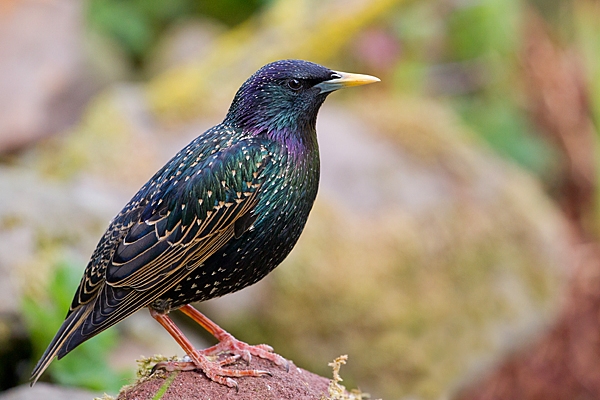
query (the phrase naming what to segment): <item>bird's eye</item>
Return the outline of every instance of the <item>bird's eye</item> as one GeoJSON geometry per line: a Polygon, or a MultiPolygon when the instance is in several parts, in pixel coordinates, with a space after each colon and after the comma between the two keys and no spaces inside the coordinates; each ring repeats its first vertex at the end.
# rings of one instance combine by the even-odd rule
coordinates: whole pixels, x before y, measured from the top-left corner
{"type": "Polygon", "coordinates": [[[288,80],[287,84],[289,88],[295,91],[299,90],[302,86],[302,83],[297,79],[293,79],[295,78],[288,80]]]}

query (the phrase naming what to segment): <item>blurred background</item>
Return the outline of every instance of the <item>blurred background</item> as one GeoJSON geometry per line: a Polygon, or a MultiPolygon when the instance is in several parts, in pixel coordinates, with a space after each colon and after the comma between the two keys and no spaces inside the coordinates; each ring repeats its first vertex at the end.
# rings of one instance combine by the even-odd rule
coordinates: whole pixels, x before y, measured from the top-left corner
{"type": "MultiPolygon", "coordinates": [[[[111,218],[161,165],[194,137],[223,118],[237,87],[266,62],[286,58],[308,59],[333,69],[377,75],[382,83],[331,95],[319,115],[318,128],[322,159],[322,180],[318,199],[301,240],[287,260],[262,282],[241,292],[199,305],[201,310],[244,342],[269,344],[299,366],[328,377],[332,371],[326,364],[342,353],[350,356],[341,372],[345,385],[384,399],[600,399],[600,279],[598,163],[598,123],[600,119],[600,2],[596,0],[89,0],[0,0],[0,399],[16,399],[28,390],[12,388],[27,382],[30,371],[63,320],[88,258],[111,218]]],[[[72,399],[105,392],[113,394],[134,379],[136,358],[161,353],[168,356],[183,353],[165,331],[143,310],[52,364],[42,379],[60,386],[37,385],[43,390],[67,390],[72,399]]],[[[195,326],[185,330],[199,347],[213,343],[195,326]]]]}

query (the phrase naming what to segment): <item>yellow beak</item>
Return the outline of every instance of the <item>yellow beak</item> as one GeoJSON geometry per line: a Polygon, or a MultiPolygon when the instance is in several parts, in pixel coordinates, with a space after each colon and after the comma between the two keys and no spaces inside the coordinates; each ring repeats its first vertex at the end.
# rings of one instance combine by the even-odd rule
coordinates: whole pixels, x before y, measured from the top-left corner
{"type": "Polygon", "coordinates": [[[336,71],[332,71],[339,77],[322,82],[314,86],[321,89],[321,93],[330,92],[341,88],[348,87],[364,85],[381,81],[379,78],[373,76],[361,74],[348,73],[336,71]]]}

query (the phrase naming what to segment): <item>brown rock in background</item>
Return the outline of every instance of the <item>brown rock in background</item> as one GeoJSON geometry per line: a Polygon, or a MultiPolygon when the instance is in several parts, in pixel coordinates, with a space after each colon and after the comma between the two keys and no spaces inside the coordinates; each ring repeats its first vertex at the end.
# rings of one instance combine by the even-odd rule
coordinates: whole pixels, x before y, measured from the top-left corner
{"type": "MultiPolygon", "coordinates": [[[[0,2],[0,154],[23,148],[31,142],[49,134],[56,133],[77,121],[88,99],[108,80],[115,79],[107,77],[119,69],[104,68],[103,72],[94,67],[93,57],[86,53],[86,34],[83,27],[83,2],[67,0],[16,0],[0,2]]],[[[102,52],[102,46],[95,46],[94,52],[102,52]]],[[[102,63],[106,64],[111,57],[104,57],[102,63]]]]}
{"type": "Polygon", "coordinates": [[[585,73],[579,55],[572,49],[561,49],[553,43],[549,30],[544,21],[532,11],[528,15],[524,38],[524,50],[522,54],[523,73],[529,110],[541,133],[557,148],[562,156],[562,175],[555,177],[552,193],[559,203],[568,218],[573,221],[574,226],[581,228],[580,235],[588,228],[585,223],[590,220],[593,206],[596,182],[595,141],[596,132],[593,123],[586,85],[585,73]]]}

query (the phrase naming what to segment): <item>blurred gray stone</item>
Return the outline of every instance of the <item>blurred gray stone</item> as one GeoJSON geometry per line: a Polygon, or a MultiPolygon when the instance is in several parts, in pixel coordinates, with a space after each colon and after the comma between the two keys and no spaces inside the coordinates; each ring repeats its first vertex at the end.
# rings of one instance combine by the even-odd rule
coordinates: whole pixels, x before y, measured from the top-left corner
{"type": "Polygon", "coordinates": [[[338,106],[326,103],[321,110],[317,123],[318,138],[321,155],[321,195],[329,197],[336,203],[342,204],[355,212],[372,214],[384,214],[390,209],[401,209],[414,215],[430,213],[442,207],[455,190],[440,166],[424,165],[398,146],[394,146],[366,122],[350,112],[338,106]]]}
{"type": "Polygon", "coordinates": [[[9,390],[3,393],[0,393],[0,400],[66,400],[91,400],[97,397],[101,396],[101,394],[91,392],[79,389],[60,387],[60,386],[39,382],[33,388],[28,385],[23,385],[9,390]]]}

